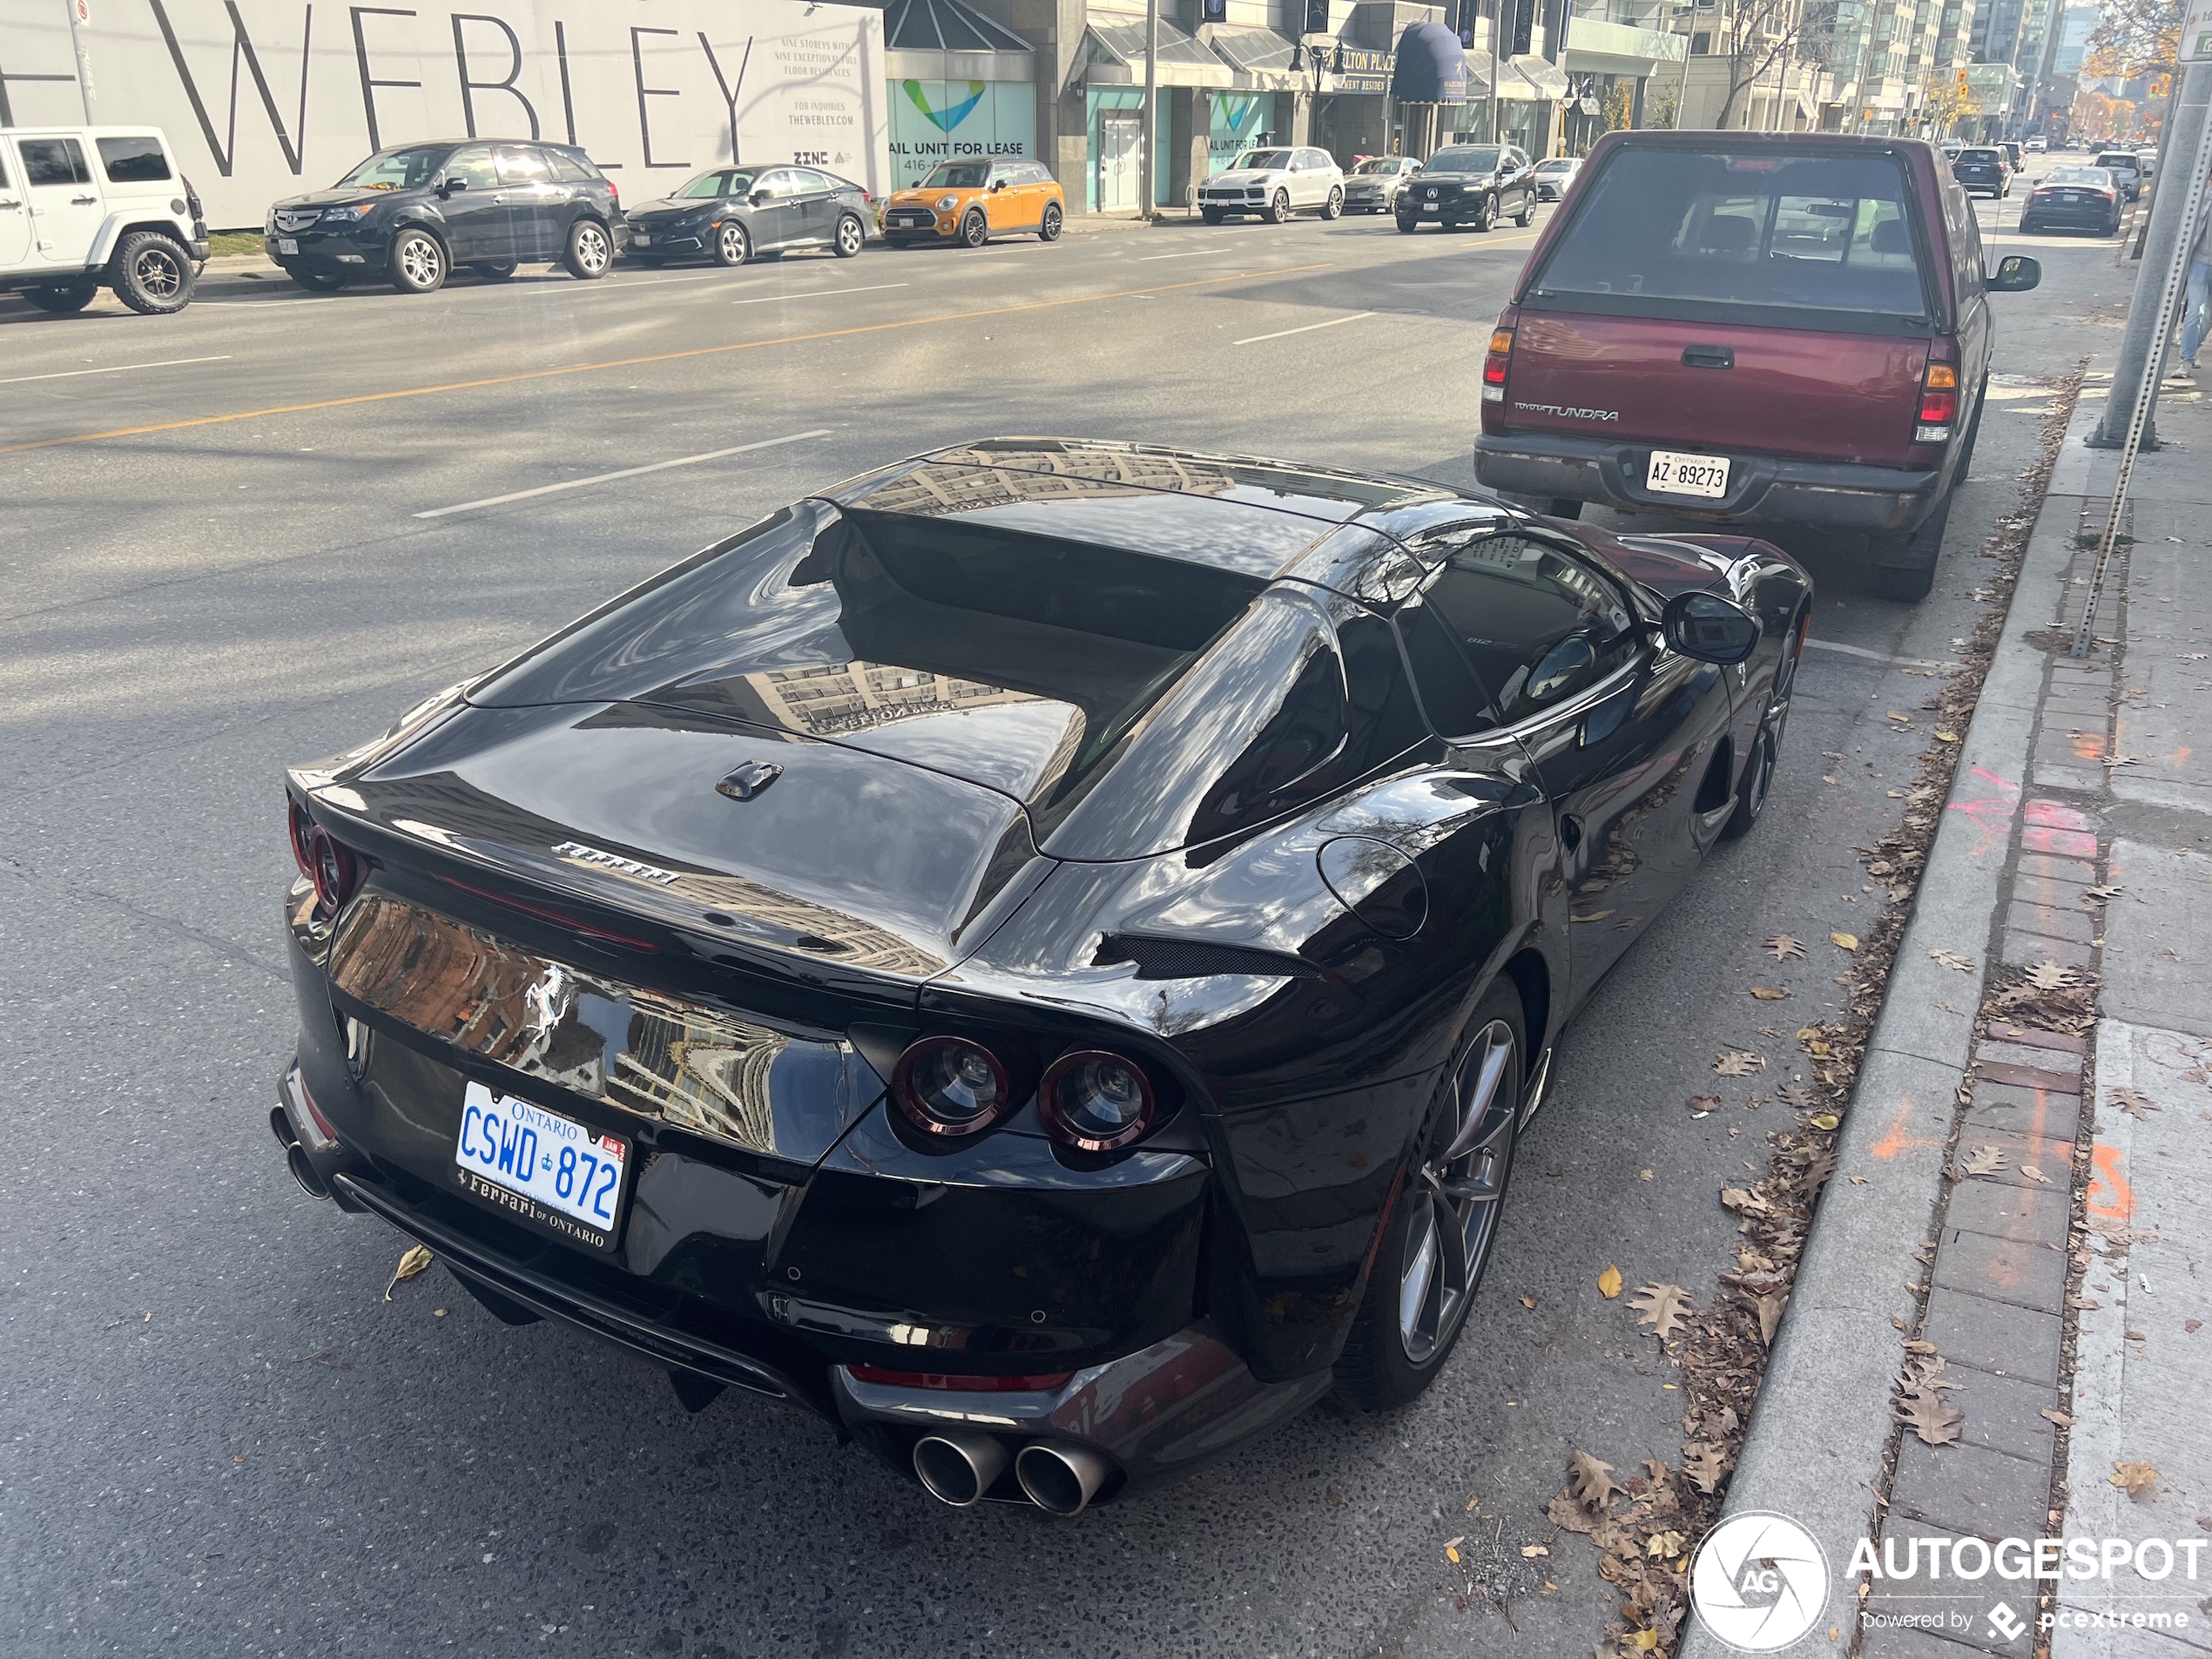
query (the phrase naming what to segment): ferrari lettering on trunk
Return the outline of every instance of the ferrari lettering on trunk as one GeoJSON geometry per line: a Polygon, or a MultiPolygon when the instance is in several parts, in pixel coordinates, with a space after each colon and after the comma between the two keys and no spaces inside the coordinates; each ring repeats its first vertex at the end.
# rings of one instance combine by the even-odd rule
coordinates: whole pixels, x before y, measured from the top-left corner
{"type": "Polygon", "coordinates": [[[672,886],[678,879],[677,874],[641,862],[570,840],[556,844],[551,850],[557,855],[572,859],[577,861],[611,869],[664,886],[672,886]]]}

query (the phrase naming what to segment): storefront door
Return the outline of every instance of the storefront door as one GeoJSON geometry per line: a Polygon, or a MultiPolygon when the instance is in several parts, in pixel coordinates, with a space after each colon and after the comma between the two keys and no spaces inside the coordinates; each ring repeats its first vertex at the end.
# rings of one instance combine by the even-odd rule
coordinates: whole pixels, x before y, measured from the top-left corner
{"type": "Polygon", "coordinates": [[[1136,110],[1102,109],[1099,112],[1099,152],[1097,158],[1097,206],[1100,212],[1135,212],[1139,206],[1141,116],[1136,110]]]}

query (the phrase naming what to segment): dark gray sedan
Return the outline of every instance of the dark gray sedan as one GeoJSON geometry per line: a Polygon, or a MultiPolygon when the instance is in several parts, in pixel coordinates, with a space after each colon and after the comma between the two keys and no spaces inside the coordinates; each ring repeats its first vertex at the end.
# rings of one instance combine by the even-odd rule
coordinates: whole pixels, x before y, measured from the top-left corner
{"type": "Polygon", "coordinates": [[[669,198],[641,204],[629,212],[630,258],[644,264],[706,257],[725,266],[741,266],[759,254],[820,246],[846,258],[860,253],[874,216],[870,192],[854,182],[817,169],[788,165],[762,167],[725,166],[699,174],[669,198]]]}

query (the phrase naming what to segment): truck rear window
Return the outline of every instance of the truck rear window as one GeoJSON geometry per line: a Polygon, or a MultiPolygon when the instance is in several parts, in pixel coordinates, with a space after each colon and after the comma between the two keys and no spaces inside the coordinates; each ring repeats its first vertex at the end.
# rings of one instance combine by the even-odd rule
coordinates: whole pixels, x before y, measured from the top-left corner
{"type": "Polygon", "coordinates": [[[1624,300],[1593,308],[1630,312],[1676,306],[1778,308],[1921,318],[1929,311],[1906,175],[1892,158],[1752,155],[1623,148],[1583,187],[1574,218],[1529,287],[1530,298],[1559,300],[1624,300]]]}

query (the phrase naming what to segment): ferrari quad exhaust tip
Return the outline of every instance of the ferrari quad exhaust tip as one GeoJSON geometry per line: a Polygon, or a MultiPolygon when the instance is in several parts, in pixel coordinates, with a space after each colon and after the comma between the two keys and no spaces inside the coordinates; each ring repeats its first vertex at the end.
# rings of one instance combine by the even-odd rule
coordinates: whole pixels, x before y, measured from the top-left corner
{"type": "Polygon", "coordinates": [[[270,1119],[272,1130],[280,1145],[284,1149],[287,1166],[297,1184],[309,1197],[326,1201],[333,1197],[330,1188],[315,1170],[284,1108],[280,1105],[271,1109],[270,1119]]]}
{"type": "Polygon", "coordinates": [[[916,1444],[912,1459],[915,1474],[930,1494],[954,1507],[967,1507],[977,1503],[1005,1469],[1009,1456],[1003,1444],[988,1435],[949,1432],[923,1436],[916,1444]]]}
{"type": "Polygon", "coordinates": [[[1110,1459],[1089,1447],[1074,1444],[1038,1441],[1024,1447],[1015,1461],[1016,1476],[1023,1490],[1035,1503],[1050,1514],[1063,1516],[1078,1515],[1088,1505],[1114,1469],[1110,1459]]]}

